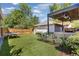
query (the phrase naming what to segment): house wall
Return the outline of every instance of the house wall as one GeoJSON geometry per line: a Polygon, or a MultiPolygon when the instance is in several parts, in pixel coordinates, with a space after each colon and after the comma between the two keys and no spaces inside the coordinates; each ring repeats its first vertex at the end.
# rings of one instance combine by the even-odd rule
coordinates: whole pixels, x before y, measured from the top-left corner
{"type": "MultiPolygon", "coordinates": [[[[40,32],[44,33],[48,31],[48,26],[46,25],[40,25],[42,26],[38,26],[34,28],[34,33],[39,32],[40,32]]],[[[62,27],[54,24],[50,25],[49,26],[49,32],[62,32],[62,27]]]]}
{"type": "Polygon", "coordinates": [[[54,32],[55,30],[54,26],[55,27],[54,25],[50,25],[49,28],[49,32],[54,32]]]}
{"type": "MultiPolygon", "coordinates": [[[[48,26],[46,25],[41,25],[43,26],[39,26],[35,27],[34,32],[34,33],[39,32],[40,32],[44,33],[48,31],[48,26]]],[[[49,32],[54,32],[54,25],[50,25],[49,28],[49,32]]]]}
{"type": "Polygon", "coordinates": [[[55,25],[54,29],[55,27],[54,32],[62,32],[62,27],[60,26],[55,25]]]}

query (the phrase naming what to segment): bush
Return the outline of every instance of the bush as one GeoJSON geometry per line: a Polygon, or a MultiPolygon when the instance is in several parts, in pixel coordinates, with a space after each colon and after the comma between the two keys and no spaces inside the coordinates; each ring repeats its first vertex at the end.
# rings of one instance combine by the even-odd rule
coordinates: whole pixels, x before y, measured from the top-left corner
{"type": "Polygon", "coordinates": [[[40,33],[35,33],[38,35],[39,39],[38,40],[46,42],[51,42],[49,43],[55,44],[55,41],[57,40],[53,39],[53,33],[48,33],[50,34],[46,33],[42,33],[38,32],[40,33]]]}
{"type": "Polygon", "coordinates": [[[69,37],[68,36],[67,43],[67,45],[69,46],[68,50],[69,48],[71,52],[76,54],[79,55],[79,33],[75,33],[75,35],[73,35],[69,37]]]}
{"type": "Polygon", "coordinates": [[[36,33],[36,35],[40,38],[38,40],[42,41],[43,39],[44,41],[45,37],[44,33],[38,33],[40,32],[36,33]]]}

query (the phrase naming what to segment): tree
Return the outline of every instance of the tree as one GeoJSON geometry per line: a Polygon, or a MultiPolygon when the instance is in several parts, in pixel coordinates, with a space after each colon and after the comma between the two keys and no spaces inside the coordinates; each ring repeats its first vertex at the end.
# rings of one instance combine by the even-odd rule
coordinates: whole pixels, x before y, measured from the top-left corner
{"type": "Polygon", "coordinates": [[[62,9],[67,7],[71,6],[71,3],[63,3],[61,6],[62,9]]]}
{"type": "Polygon", "coordinates": [[[24,3],[20,3],[19,6],[20,10],[25,14],[28,16],[31,16],[32,15],[31,8],[31,7],[27,5],[29,4],[24,3]]]}
{"type": "Polygon", "coordinates": [[[50,9],[50,13],[52,11],[56,11],[61,9],[61,4],[55,3],[49,6],[50,9]]]}
{"type": "Polygon", "coordinates": [[[32,20],[33,25],[40,23],[39,22],[38,20],[40,19],[36,16],[34,16],[33,15],[32,20]]]}
{"type": "MultiPolygon", "coordinates": [[[[3,22],[4,22],[4,25],[8,26],[6,27],[11,27],[12,28],[17,25],[22,24],[23,24],[24,20],[25,21],[27,24],[27,20],[26,22],[25,19],[26,21],[26,16],[19,10],[15,10],[17,9],[14,10],[5,18],[3,22]]],[[[27,27],[27,26],[26,25],[26,27],[27,27]]]]}
{"type": "Polygon", "coordinates": [[[55,11],[68,7],[72,4],[70,3],[62,3],[64,4],[60,3],[55,3],[49,6],[50,12],[53,11],[55,11]]]}
{"type": "Polygon", "coordinates": [[[74,21],[71,23],[72,27],[77,28],[79,28],[79,20],[75,20],[77,21],[74,21]]]}
{"type": "Polygon", "coordinates": [[[20,9],[14,9],[14,10],[9,13],[11,14],[9,14],[5,17],[3,21],[3,25],[6,27],[15,28],[30,28],[34,26],[34,25],[38,23],[38,17],[30,15],[31,14],[31,10],[27,4],[20,4],[20,9]]]}

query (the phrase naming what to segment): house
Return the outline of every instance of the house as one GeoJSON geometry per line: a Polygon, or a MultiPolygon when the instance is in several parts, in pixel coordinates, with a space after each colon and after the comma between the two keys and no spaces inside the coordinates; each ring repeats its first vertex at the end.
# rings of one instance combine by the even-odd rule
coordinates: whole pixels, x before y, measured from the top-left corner
{"type": "MultiPolygon", "coordinates": [[[[48,29],[47,22],[43,22],[34,26],[34,34],[37,33],[41,32],[42,33],[46,33],[48,29]]],[[[49,21],[49,32],[53,33],[54,32],[62,32],[62,25],[60,24],[56,24],[51,21],[49,21]]]]}

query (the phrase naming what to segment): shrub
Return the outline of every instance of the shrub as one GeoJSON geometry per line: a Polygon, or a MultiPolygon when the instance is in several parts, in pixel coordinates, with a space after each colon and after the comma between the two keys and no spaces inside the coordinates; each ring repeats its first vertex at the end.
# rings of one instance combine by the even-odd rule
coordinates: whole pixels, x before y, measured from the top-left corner
{"type": "Polygon", "coordinates": [[[48,37],[47,33],[36,33],[38,36],[39,37],[41,38],[38,40],[47,41],[47,37],[48,37]]]}
{"type": "Polygon", "coordinates": [[[40,33],[35,33],[38,35],[39,39],[38,40],[46,42],[51,42],[49,43],[55,44],[55,41],[57,40],[53,39],[53,33],[50,32],[49,35],[46,31],[46,33],[42,33],[38,32],[40,33]]]}
{"type": "Polygon", "coordinates": [[[58,47],[62,49],[64,51],[68,51],[69,49],[68,48],[69,46],[68,45],[67,38],[63,37],[62,36],[59,40],[58,38],[58,42],[59,46],[58,47]]]}
{"type": "Polygon", "coordinates": [[[38,40],[40,40],[40,41],[44,39],[42,37],[43,35],[44,34],[39,32],[35,34],[38,36],[38,40]]]}
{"type": "Polygon", "coordinates": [[[71,52],[76,54],[79,55],[79,33],[75,33],[75,35],[73,35],[69,37],[68,36],[67,43],[67,45],[69,46],[68,50],[69,48],[71,52]]]}

